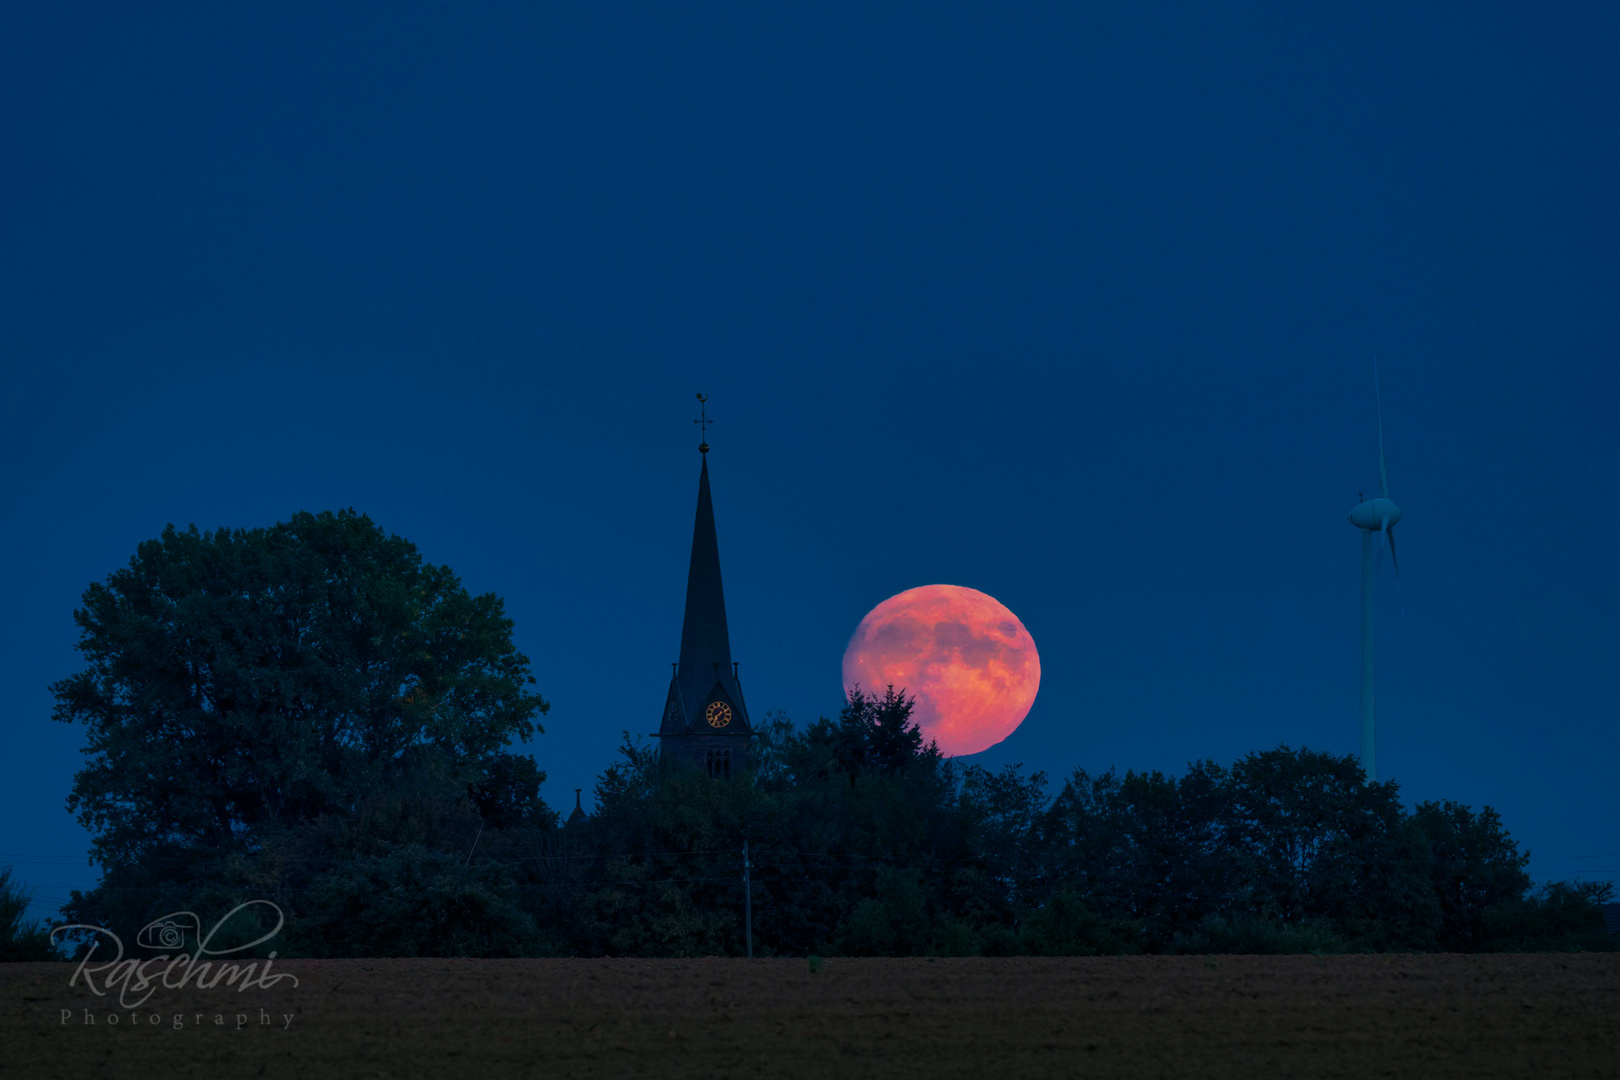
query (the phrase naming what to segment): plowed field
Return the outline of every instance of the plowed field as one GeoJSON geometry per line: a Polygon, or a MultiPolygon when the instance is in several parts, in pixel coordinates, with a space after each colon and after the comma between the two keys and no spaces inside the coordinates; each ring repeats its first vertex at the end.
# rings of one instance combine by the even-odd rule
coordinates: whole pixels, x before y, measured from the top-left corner
{"type": "Polygon", "coordinates": [[[67,964],[0,964],[0,1075],[11,1077],[179,1078],[482,1077],[1199,1077],[1620,1077],[1620,954],[1508,956],[1166,957],[1048,959],[868,960],[832,958],[815,974],[804,960],[378,960],[277,962],[300,981],[263,989],[161,989],[137,1010],[68,983],[75,969],[67,964]]]}

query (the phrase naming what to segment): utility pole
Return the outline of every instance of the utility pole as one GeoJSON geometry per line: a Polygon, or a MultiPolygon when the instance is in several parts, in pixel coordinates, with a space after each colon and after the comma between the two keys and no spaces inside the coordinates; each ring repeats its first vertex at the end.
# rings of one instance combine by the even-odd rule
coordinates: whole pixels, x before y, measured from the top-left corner
{"type": "Polygon", "coordinates": [[[1361,727],[1360,740],[1360,759],[1369,783],[1377,781],[1375,729],[1374,678],[1374,583],[1376,572],[1372,531],[1361,530],[1361,653],[1360,698],[1361,727]]]}
{"type": "Polygon", "coordinates": [[[748,840],[745,840],[743,849],[744,865],[745,905],[745,932],[747,947],[747,958],[753,959],[752,932],[751,878],[750,874],[751,864],[749,858],[748,840]]]}

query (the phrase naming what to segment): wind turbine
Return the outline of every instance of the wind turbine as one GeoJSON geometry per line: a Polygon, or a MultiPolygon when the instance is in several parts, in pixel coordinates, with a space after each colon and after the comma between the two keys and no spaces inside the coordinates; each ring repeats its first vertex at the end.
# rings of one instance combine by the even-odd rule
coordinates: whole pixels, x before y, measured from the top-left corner
{"type": "Polygon", "coordinates": [[[1375,404],[1377,411],[1381,495],[1361,502],[1349,513],[1349,521],[1361,531],[1361,676],[1360,693],[1361,727],[1360,757],[1368,782],[1377,780],[1374,715],[1374,624],[1373,591],[1376,574],[1373,533],[1379,533],[1379,551],[1387,541],[1399,589],[1399,575],[1393,531],[1403,513],[1390,498],[1384,452],[1380,394],[1376,358],[1374,362],[1375,404]]]}

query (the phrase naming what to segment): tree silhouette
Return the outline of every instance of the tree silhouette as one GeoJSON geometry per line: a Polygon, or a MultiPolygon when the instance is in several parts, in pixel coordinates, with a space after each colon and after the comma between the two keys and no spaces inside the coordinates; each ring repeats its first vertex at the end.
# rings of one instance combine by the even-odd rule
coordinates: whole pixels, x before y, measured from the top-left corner
{"type": "Polygon", "coordinates": [[[853,786],[863,772],[873,771],[885,774],[900,773],[918,759],[927,755],[938,756],[937,748],[931,743],[925,749],[920,728],[911,720],[916,700],[889,684],[882,698],[864,693],[858,683],[849,690],[839,716],[834,758],[853,786]]]}
{"type": "Polygon", "coordinates": [[[530,690],[528,660],[511,643],[512,624],[495,595],[470,596],[448,567],[426,564],[410,542],[386,533],[365,516],[347,512],[297,515],[269,528],[209,531],[165,529],[160,538],[140,544],[128,567],[89,587],[75,616],[87,667],[53,685],[56,719],[86,726],[86,765],[77,775],[67,804],[93,835],[93,853],[107,871],[103,886],[78,904],[87,917],[122,886],[132,898],[126,917],[161,899],[164,885],[212,873],[225,860],[255,857],[277,843],[304,845],[327,822],[420,832],[428,806],[441,817],[471,800],[499,826],[546,815],[533,762],[504,752],[510,740],[530,737],[548,704],[530,690]]]}

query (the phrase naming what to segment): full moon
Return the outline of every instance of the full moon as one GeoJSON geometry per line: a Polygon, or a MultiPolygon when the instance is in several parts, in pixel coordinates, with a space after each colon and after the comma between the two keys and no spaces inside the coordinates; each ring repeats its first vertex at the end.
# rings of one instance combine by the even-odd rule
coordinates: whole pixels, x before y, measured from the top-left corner
{"type": "Polygon", "coordinates": [[[864,690],[881,692],[890,684],[917,699],[913,717],[926,740],[935,740],[944,755],[975,754],[1003,740],[1025,719],[1035,699],[1040,683],[1040,662],[1034,641],[1020,620],[995,598],[971,588],[951,585],[929,585],[907,590],[882,602],[864,617],[852,635],[843,657],[842,672],[846,690],[858,683],[864,690]]]}

